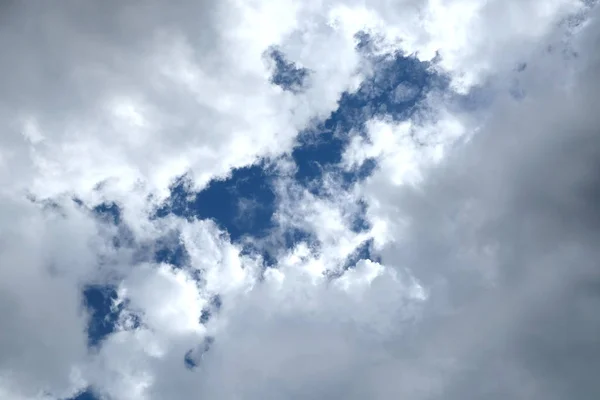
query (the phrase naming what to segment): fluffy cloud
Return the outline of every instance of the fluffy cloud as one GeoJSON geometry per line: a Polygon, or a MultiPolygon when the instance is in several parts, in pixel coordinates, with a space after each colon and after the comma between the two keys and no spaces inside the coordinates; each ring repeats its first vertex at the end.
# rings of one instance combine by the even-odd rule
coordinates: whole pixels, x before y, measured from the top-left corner
{"type": "MultiPolygon", "coordinates": [[[[408,1],[257,1],[99,2],[66,0],[57,5],[4,2],[0,7],[0,64],[7,73],[0,80],[0,120],[5,131],[0,140],[0,395],[8,399],[65,399],[86,388],[109,399],[224,398],[377,398],[597,398],[598,343],[597,200],[597,70],[598,12],[591,1],[408,1]],[[348,138],[339,165],[326,168],[312,187],[296,180],[292,152],[298,134],[337,109],[339,99],[379,73],[376,55],[413,52],[452,85],[430,91],[402,121],[382,111],[362,125],[334,133],[348,138]],[[263,158],[272,161],[276,170],[274,227],[263,236],[234,241],[213,221],[154,215],[175,180],[186,174],[191,192],[263,158]],[[82,291],[89,284],[115,291],[109,302],[117,322],[95,348],[87,348],[89,320],[82,291]],[[274,47],[307,74],[300,90],[283,90],[272,79],[276,65],[268,56],[274,47]],[[176,266],[153,258],[151,251],[167,238],[168,246],[185,254],[176,266]],[[98,218],[97,204],[114,204],[120,215],[116,225],[98,218]],[[375,169],[367,176],[347,182],[344,174],[374,160],[375,169]],[[360,32],[371,35],[369,51],[360,48],[360,32]]],[[[421,98],[413,81],[391,87],[393,101],[408,102],[421,98]]]]}
{"type": "Polygon", "coordinates": [[[3,118],[8,129],[2,143],[2,159],[20,178],[17,187],[33,190],[45,197],[72,190],[85,197],[100,181],[120,192],[129,191],[140,181],[153,193],[164,196],[171,180],[185,173],[194,174],[194,186],[203,187],[212,177],[226,175],[230,169],[255,162],[258,157],[274,155],[289,148],[296,133],[313,118],[324,115],[334,108],[340,93],[352,86],[352,77],[359,72],[353,38],[330,27],[328,21],[308,10],[302,13],[295,4],[221,2],[217,5],[184,1],[167,6],[154,1],[140,4],[116,2],[102,3],[65,1],[60,6],[7,4],[5,13],[12,23],[3,26],[3,68],[15,72],[1,81],[6,104],[3,118]],[[273,45],[300,49],[310,55],[297,60],[313,71],[311,89],[298,98],[272,85],[265,53],[273,45]],[[339,66],[321,55],[335,47],[339,66]],[[295,36],[303,32],[311,36],[304,38],[295,36]]]}

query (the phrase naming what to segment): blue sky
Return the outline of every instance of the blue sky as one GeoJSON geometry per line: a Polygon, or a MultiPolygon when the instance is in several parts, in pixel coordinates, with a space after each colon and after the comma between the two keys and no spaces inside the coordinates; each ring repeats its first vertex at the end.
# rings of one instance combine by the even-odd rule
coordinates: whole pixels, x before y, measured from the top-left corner
{"type": "MultiPolygon", "coordinates": [[[[418,103],[433,85],[439,85],[443,90],[447,85],[443,78],[429,70],[429,64],[421,62],[415,58],[398,53],[376,60],[376,73],[354,93],[343,93],[337,109],[309,130],[299,133],[298,142],[288,156],[293,160],[297,168],[293,176],[295,182],[318,194],[324,173],[331,173],[343,182],[344,190],[367,177],[375,166],[370,160],[350,171],[346,171],[340,166],[343,152],[349,140],[349,129],[362,130],[366,121],[379,115],[385,115],[400,120],[408,118],[415,112],[418,103]],[[400,84],[414,89],[409,98],[396,100],[394,91],[400,84]]],[[[189,219],[211,219],[228,234],[233,242],[243,242],[244,237],[260,238],[269,235],[269,231],[275,228],[276,222],[273,217],[277,206],[274,182],[277,178],[277,171],[265,162],[258,165],[233,170],[229,178],[211,181],[206,188],[198,192],[188,190],[184,176],[172,186],[170,196],[155,214],[158,219],[170,214],[189,219]]],[[[113,332],[118,321],[118,310],[110,305],[118,297],[114,287],[97,287],[92,286],[83,291],[87,306],[91,314],[88,331],[90,345],[97,345],[106,336],[113,332]]],[[[287,91],[302,86],[302,82],[309,72],[294,65],[280,52],[274,52],[272,57],[276,60],[276,68],[273,73],[272,82],[287,91]]],[[[183,267],[186,263],[185,250],[175,241],[156,251],[154,255],[156,262],[164,262],[183,267]]],[[[101,218],[120,225],[120,213],[116,204],[103,204],[93,210],[101,218]]],[[[346,264],[351,267],[360,259],[378,258],[375,254],[371,255],[369,241],[350,254],[346,264]]],[[[369,227],[361,208],[355,217],[354,226],[358,232],[369,227]]],[[[286,247],[293,248],[298,240],[306,240],[308,236],[295,234],[290,231],[282,233],[292,238],[283,242],[286,247]]],[[[370,40],[363,37],[357,46],[367,46],[362,42],[370,40]]],[[[317,245],[314,238],[308,237],[311,246],[317,245]]],[[[269,250],[252,248],[253,251],[264,251],[269,250]]]]}
{"type": "Polygon", "coordinates": [[[598,218],[597,71],[598,10],[595,1],[471,0],[357,3],[352,1],[224,1],[217,4],[187,0],[168,5],[152,0],[143,5],[68,1],[56,7],[14,3],[0,6],[13,23],[0,24],[1,67],[12,73],[0,78],[0,117],[6,132],[0,139],[0,296],[0,398],[20,400],[303,399],[565,399],[596,399],[600,391],[593,372],[598,370],[598,218]]]}

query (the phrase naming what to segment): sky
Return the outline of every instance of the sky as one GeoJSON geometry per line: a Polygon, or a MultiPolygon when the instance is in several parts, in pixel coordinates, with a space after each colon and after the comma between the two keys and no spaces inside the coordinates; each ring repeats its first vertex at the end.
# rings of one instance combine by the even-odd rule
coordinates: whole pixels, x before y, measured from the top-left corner
{"type": "Polygon", "coordinates": [[[600,399],[600,264],[600,112],[600,11],[595,0],[279,0],[173,0],[68,0],[33,2],[7,0],[0,4],[0,245],[0,398],[10,400],[314,399],[435,400],[465,399],[592,400],[600,399]]]}

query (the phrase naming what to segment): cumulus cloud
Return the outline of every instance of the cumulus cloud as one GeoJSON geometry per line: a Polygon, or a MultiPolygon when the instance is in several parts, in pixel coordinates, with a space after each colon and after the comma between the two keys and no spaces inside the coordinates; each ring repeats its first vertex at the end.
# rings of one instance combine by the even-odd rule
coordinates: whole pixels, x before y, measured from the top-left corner
{"type": "Polygon", "coordinates": [[[594,51],[599,35],[598,12],[593,1],[503,1],[439,0],[269,2],[265,1],[79,2],[67,0],[54,4],[7,2],[0,4],[0,64],[7,73],[0,77],[0,268],[0,396],[9,399],[67,399],[88,388],[100,399],[241,398],[457,399],[461,398],[596,399],[600,391],[593,372],[599,369],[598,332],[597,198],[598,56],[594,51]],[[275,172],[273,225],[258,237],[233,238],[213,220],[156,215],[176,181],[185,175],[186,191],[201,191],[211,180],[227,178],[235,168],[256,164],[267,159],[275,172]],[[297,180],[298,165],[292,154],[300,136],[318,128],[356,89],[364,93],[387,91],[392,102],[411,105],[410,113],[393,113],[380,104],[363,106],[363,126],[338,126],[333,135],[342,145],[339,163],[325,165],[311,184],[297,180]],[[450,84],[420,88],[404,70],[404,81],[387,88],[378,61],[400,54],[413,57],[450,84]],[[88,348],[90,313],[83,292],[90,284],[106,288],[114,324],[96,346],[88,348]],[[277,85],[273,48],[287,62],[307,72],[293,91],[277,85]],[[185,255],[178,263],[153,256],[158,244],[185,255]],[[374,168],[358,178],[350,173],[370,162],[374,168]],[[101,209],[119,218],[100,218],[101,209]]]}

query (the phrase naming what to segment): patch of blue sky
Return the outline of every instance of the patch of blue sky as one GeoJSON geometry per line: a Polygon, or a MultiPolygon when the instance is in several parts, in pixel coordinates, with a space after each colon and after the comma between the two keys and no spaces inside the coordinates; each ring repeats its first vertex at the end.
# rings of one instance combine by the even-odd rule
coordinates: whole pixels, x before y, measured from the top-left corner
{"type": "Polygon", "coordinates": [[[85,286],[82,292],[84,305],[88,311],[89,319],[87,328],[88,344],[88,348],[93,351],[98,349],[106,338],[118,329],[122,329],[121,322],[121,316],[125,311],[127,314],[127,329],[136,329],[142,326],[142,322],[140,317],[126,311],[129,304],[127,299],[117,302],[118,298],[117,288],[113,285],[98,285],[94,284],[85,286]]]}
{"type": "MultiPolygon", "coordinates": [[[[432,71],[429,64],[420,62],[414,57],[395,54],[380,57],[375,64],[375,73],[361,85],[355,93],[345,93],[341,96],[338,109],[314,129],[301,133],[292,155],[297,167],[296,179],[299,184],[310,187],[314,193],[324,195],[319,189],[325,173],[332,174],[339,179],[343,190],[348,190],[356,182],[368,177],[376,166],[376,160],[369,160],[354,170],[345,170],[339,165],[351,132],[362,132],[368,119],[379,116],[397,119],[409,118],[431,87],[442,87],[447,83],[432,71]]],[[[189,219],[212,219],[236,242],[243,242],[244,237],[261,238],[277,226],[274,217],[277,201],[273,185],[277,175],[263,164],[234,170],[229,178],[212,181],[202,192],[190,193],[184,177],[172,186],[170,198],[156,213],[157,218],[172,214],[189,219]]],[[[90,316],[87,339],[91,348],[99,346],[106,337],[115,331],[123,305],[113,307],[118,294],[114,286],[87,286],[82,293],[90,316]]],[[[291,248],[302,241],[316,249],[319,245],[310,233],[294,228],[283,231],[278,240],[269,241],[261,248],[253,248],[253,242],[244,243],[244,252],[261,253],[266,265],[273,265],[280,251],[291,248]]],[[[140,248],[138,253],[156,262],[162,262],[181,267],[188,263],[188,255],[176,231],[157,242],[140,248]]],[[[275,64],[272,83],[296,94],[304,85],[309,72],[297,66],[276,49],[270,54],[275,64]]],[[[119,226],[123,225],[120,207],[113,203],[106,203],[97,206],[92,210],[102,221],[119,226]]],[[[361,259],[379,260],[372,250],[372,242],[366,241],[345,262],[344,269],[351,268],[361,259]]],[[[209,339],[184,355],[184,365],[191,370],[198,365],[202,356],[211,346],[213,340],[209,339]]],[[[215,293],[211,302],[201,313],[198,323],[207,324],[221,307],[221,298],[215,293]]],[[[365,216],[365,206],[359,204],[358,211],[353,219],[351,229],[356,232],[367,230],[369,226],[365,216]]],[[[93,394],[87,390],[74,399],[82,400],[93,398],[93,394]]],[[[123,238],[117,238],[115,243],[117,247],[123,244],[123,238]]]]}
{"type": "Polygon", "coordinates": [[[64,400],[100,400],[100,397],[96,396],[92,390],[91,389],[87,389],[72,397],[64,400]]]}
{"type": "Polygon", "coordinates": [[[377,166],[376,159],[372,158],[367,158],[363,163],[353,168],[346,170],[342,170],[338,172],[338,173],[341,178],[341,185],[345,190],[349,190],[354,183],[361,181],[371,175],[377,166]]]}
{"type": "MultiPolygon", "coordinates": [[[[351,137],[351,133],[362,132],[367,121],[377,116],[399,119],[408,118],[415,111],[427,92],[433,88],[444,88],[448,84],[447,80],[434,72],[429,63],[421,62],[414,57],[397,54],[376,56],[374,74],[363,83],[355,93],[343,93],[336,109],[328,118],[309,130],[299,133],[297,144],[291,155],[297,169],[294,177],[299,184],[318,195],[327,195],[321,190],[324,175],[328,174],[338,179],[343,190],[348,190],[356,182],[368,177],[376,167],[376,160],[368,160],[353,170],[344,170],[340,164],[344,150],[351,137]]],[[[277,205],[277,197],[272,183],[278,178],[275,172],[262,164],[234,170],[229,178],[213,181],[203,190],[197,193],[191,193],[183,177],[172,186],[170,199],[156,213],[157,218],[172,214],[190,219],[212,219],[229,234],[232,241],[242,243],[245,237],[258,238],[265,237],[278,226],[274,218],[277,205]]],[[[297,92],[306,85],[311,72],[290,61],[279,49],[271,49],[268,55],[274,63],[272,83],[292,92],[297,92]]],[[[312,243],[313,239],[309,233],[297,230],[282,233],[277,244],[287,250],[302,241],[312,243]]],[[[272,241],[260,249],[266,264],[273,262],[278,252],[272,241]]],[[[368,228],[362,207],[354,220],[353,229],[360,231],[368,228]]],[[[359,44],[367,54],[370,37],[364,36],[359,44]]],[[[244,252],[256,251],[255,242],[244,245],[244,252]]],[[[164,258],[166,253],[162,252],[160,256],[164,258]]]]}
{"type": "Polygon", "coordinates": [[[171,214],[190,219],[213,219],[219,227],[225,230],[233,241],[238,241],[245,235],[251,235],[255,237],[265,235],[273,225],[272,217],[275,207],[276,198],[271,182],[274,178],[273,172],[261,165],[257,165],[234,170],[228,179],[211,181],[207,188],[197,193],[190,193],[184,179],[177,182],[171,189],[171,196],[167,203],[157,211],[156,216],[161,217],[171,214]]]}
{"type": "Polygon", "coordinates": [[[271,83],[293,93],[298,93],[305,87],[306,81],[310,74],[310,71],[305,68],[300,67],[286,58],[285,54],[276,48],[273,48],[268,51],[268,55],[274,63],[273,67],[274,67],[271,79],[271,83]]]}
{"type": "Polygon", "coordinates": [[[430,63],[420,61],[414,57],[398,53],[374,57],[373,64],[375,69],[373,75],[364,81],[355,93],[343,93],[340,99],[338,109],[331,114],[328,119],[320,123],[314,128],[300,134],[297,145],[292,154],[297,166],[296,180],[318,193],[318,183],[326,171],[334,171],[340,174],[340,178],[347,184],[363,179],[371,173],[375,165],[373,160],[351,172],[343,171],[339,166],[344,150],[353,134],[362,134],[367,121],[375,117],[385,117],[397,120],[409,118],[418,108],[420,103],[431,89],[445,90],[449,83],[448,79],[436,73],[431,67],[430,63]]]}
{"type": "Polygon", "coordinates": [[[89,318],[87,330],[88,340],[88,347],[93,348],[98,347],[106,337],[115,331],[119,318],[121,307],[115,307],[114,303],[119,298],[115,287],[111,285],[88,285],[83,290],[83,296],[84,304],[87,309],[89,314],[89,318]]]}
{"type": "MultiPolygon", "coordinates": [[[[338,109],[314,129],[300,134],[297,147],[291,152],[297,167],[296,179],[301,185],[310,186],[317,194],[325,173],[333,174],[340,179],[342,189],[350,189],[352,184],[369,176],[376,166],[375,160],[370,160],[350,171],[342,169],[339,164],[351,131],[360,132],[367,120],[376,116],[385,116],[393,118],[408,118],[428,91],[435,86],[441,87],[447,83],[432,71],[429,65],[409,56],[394,54],[379,57],[373,76],[366,80],[355,93],[345,93],[341,96],[338,109]]],[[[202,192],[190,193],[184,176],[172,186],[170,198],[156,213],[157,218],[172,214],[189,219],[212,219],[236,242],[241,242],[244,237],[260,238],[266,236],[276,225],[274,218],[277,200],[273,185],[277,175],[263,164],[234,170],[229,178],[212,181],[202,192]]],[[[84,290],[85,303],[92,317],[88,331],[90,346],[96,346],[108,335],[114,331],[120,310],[110,308],[116,296],[115,288],[90,286],[84,290]]],[[[163,262],[182,267],[189,261],[187,253],[176,232],[156,242],[140,248],[137,254],[146,254],[147,261],[163,262]]],[[[244,251],[262,254],[266,265],[274,264],[279,251],[291,248],[300,242],[307,242],[312,247],[319,247],[312,235],[299,229],[289,229],[282,233],[278,240],[269,242],[260,249],[251,244],[244,244],[244,251]]],[[[285,58],[284,54],[274,49],[270,55],[276,65],[271,82],[295,93],[302,88],[309,73],[285,58]]],[[[106,203],[94,207],[93,212],[104,222],[122,226],[121,210],[115,203],[106,203]]],[[[370,228],[362,205],[352,221],[352,230],[359,232],[370,228]]],[[[348,259],[347,266],[353,265],[361,258],[375,259],[367,242],[348,259]]],[[[215,294],[215,301],[199,315],[199,322],[205,325],[220,307],[220,298],[215,294]]],[[[124,239],[117,238],[115,245],[120,246],[124,239]]]]}

